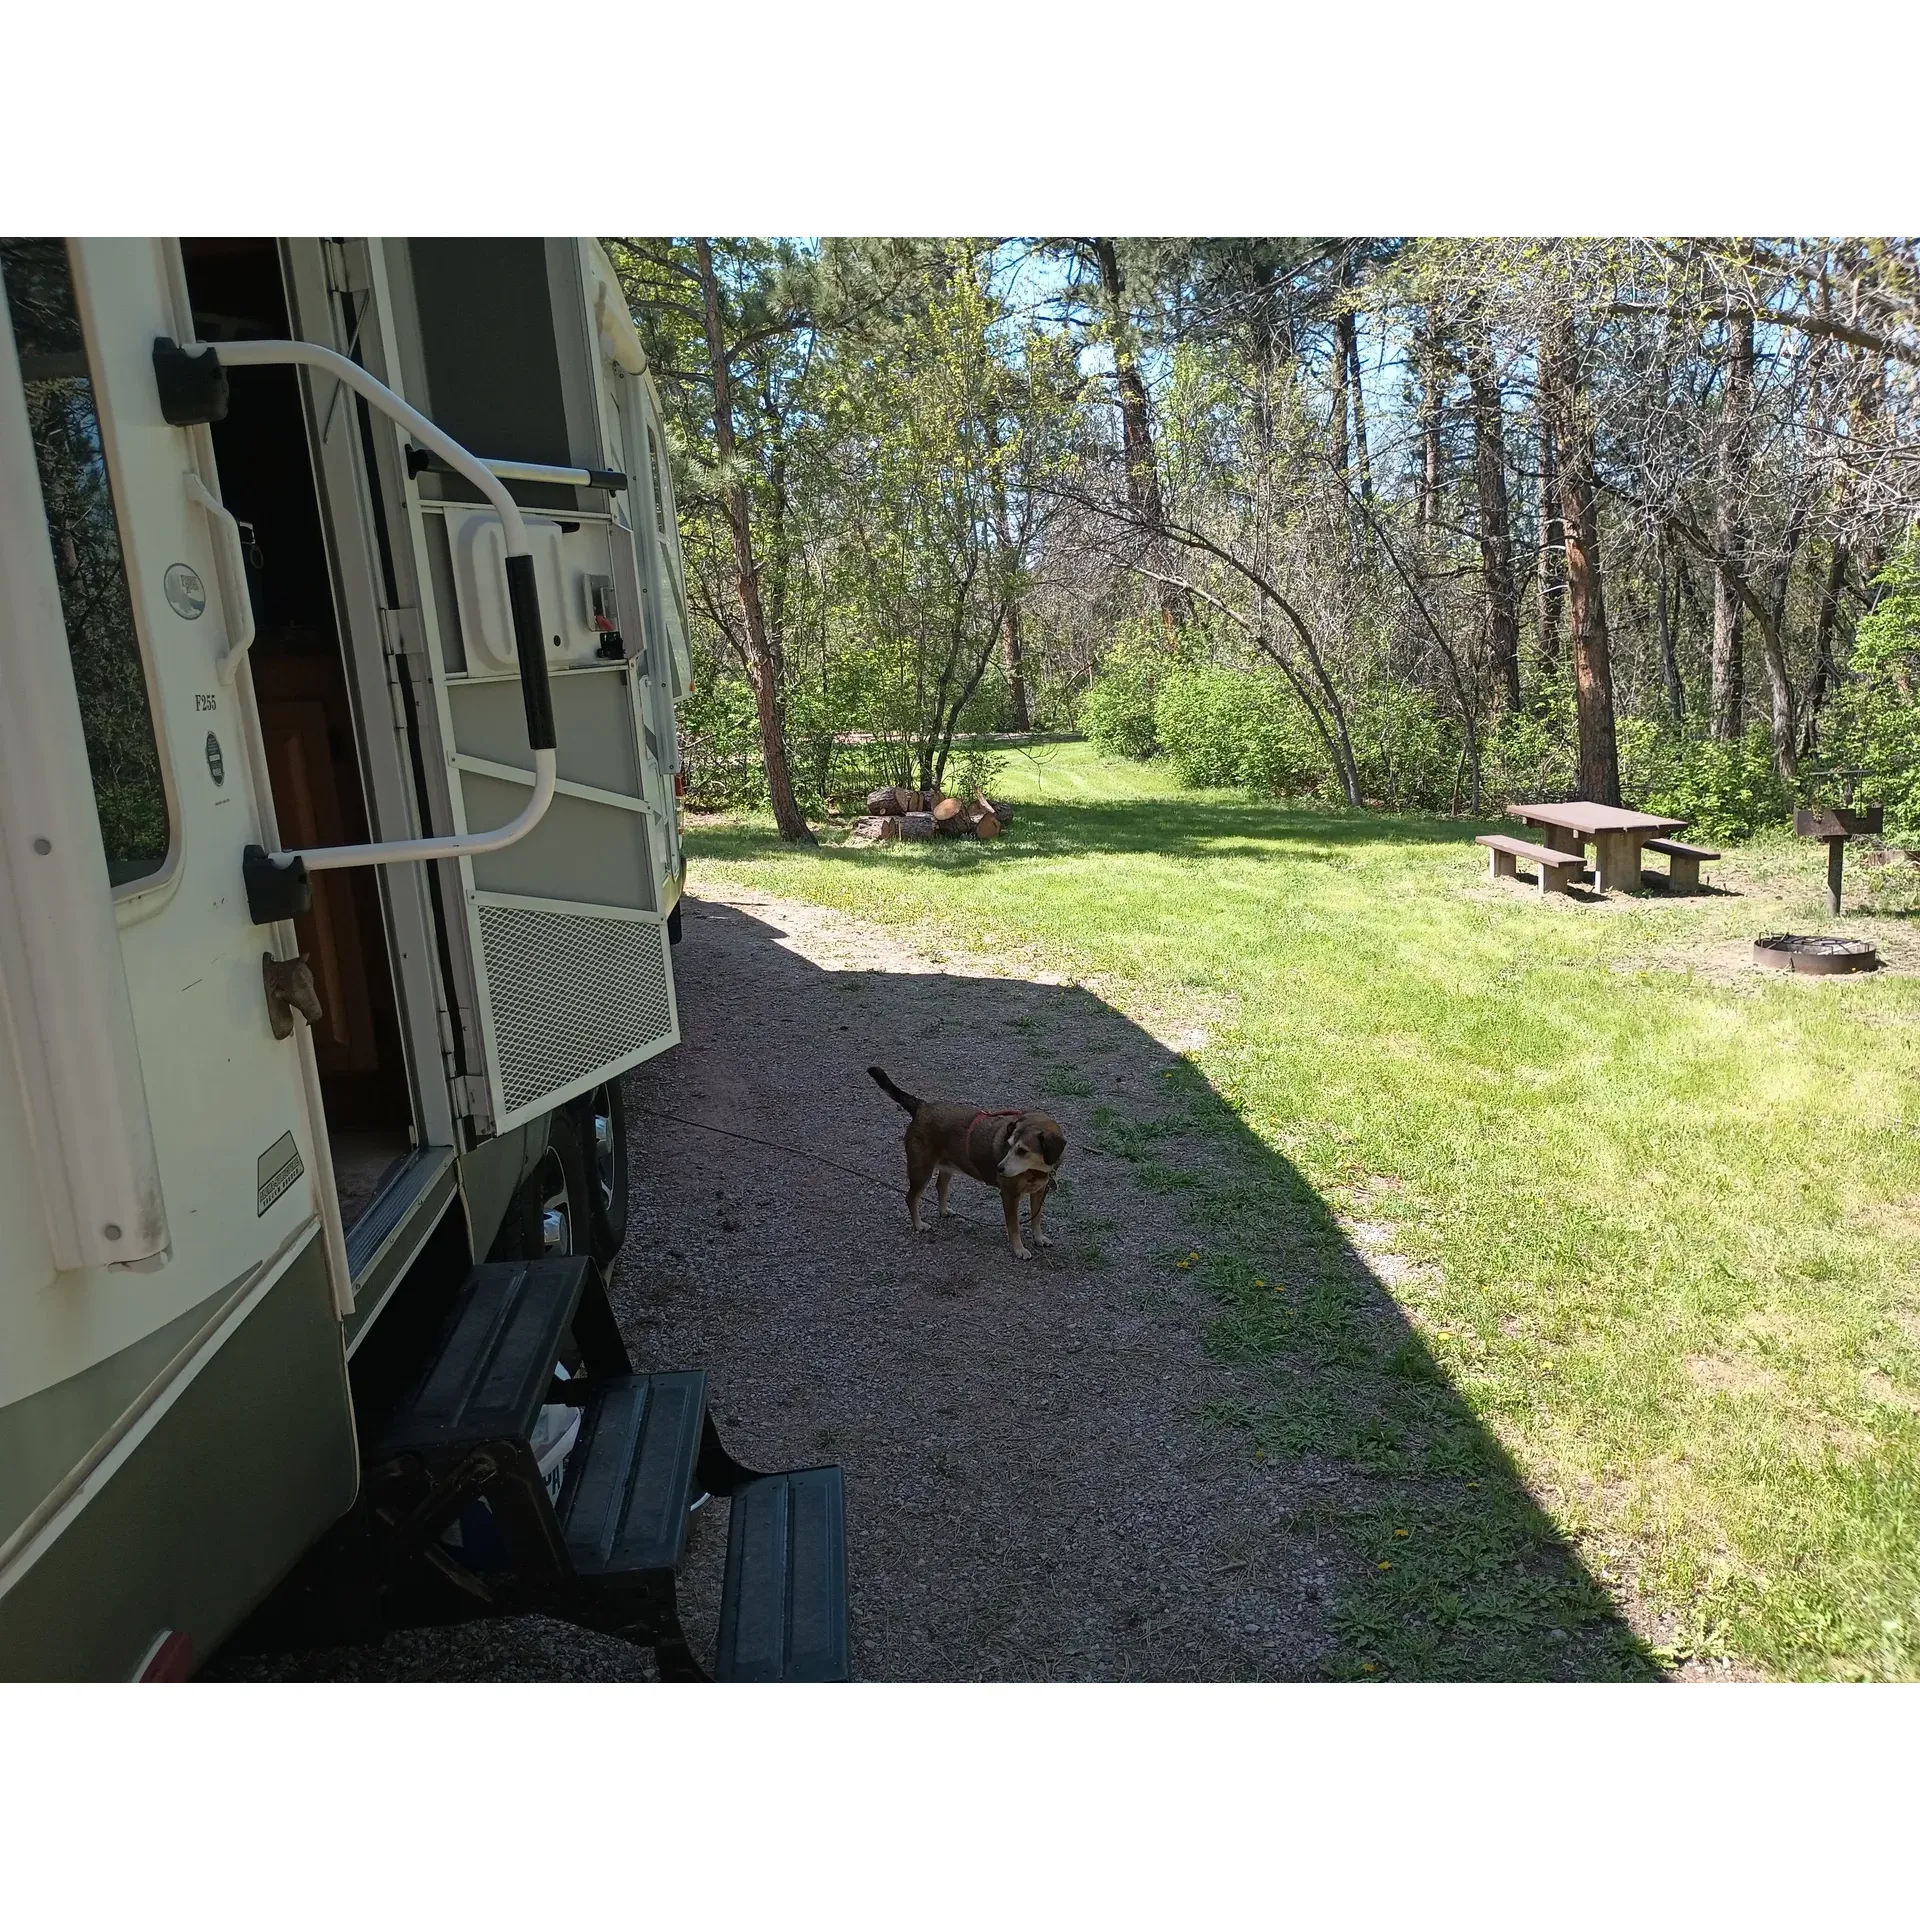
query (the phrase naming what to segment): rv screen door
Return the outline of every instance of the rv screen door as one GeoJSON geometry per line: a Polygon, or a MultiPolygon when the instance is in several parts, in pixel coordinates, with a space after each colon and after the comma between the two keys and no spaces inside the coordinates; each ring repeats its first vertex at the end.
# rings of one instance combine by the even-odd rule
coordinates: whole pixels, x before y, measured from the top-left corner
{"type": "MultiPolygon", "coordinates": [[[[672,798],[648,739],[654,714],[630,522],[635,512],[618,488],[514,482],[534,546],[558,743],[558,792],[540,826],[508,850],[459,862],[494,1130],[515,1126],[670,1046],[679,1038],[663,902],[671,840],[672,798]]],[[[612,441],[574,241],[413,241],[376,249],[391,367],[408,398],[471,450],[490,460],[624,472],[625,450],[612,441]]],[[[521,809],[533,780],[496,517],[462,480],[410,462],[405,498],[456,832],[500,826],[521,809]]]]}

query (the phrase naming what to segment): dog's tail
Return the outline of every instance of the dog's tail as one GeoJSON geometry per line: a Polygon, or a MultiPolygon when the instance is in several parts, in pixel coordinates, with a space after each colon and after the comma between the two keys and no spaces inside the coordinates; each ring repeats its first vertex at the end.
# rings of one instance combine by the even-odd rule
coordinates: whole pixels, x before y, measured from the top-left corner
{"type": "Polygon", "coordinates": [[[879,1066],[869,1066],[868,1074],[888,1096],[915,1117],[924,1103],[919,1097],[906,1092],[896,1085],[879,1066]]]}

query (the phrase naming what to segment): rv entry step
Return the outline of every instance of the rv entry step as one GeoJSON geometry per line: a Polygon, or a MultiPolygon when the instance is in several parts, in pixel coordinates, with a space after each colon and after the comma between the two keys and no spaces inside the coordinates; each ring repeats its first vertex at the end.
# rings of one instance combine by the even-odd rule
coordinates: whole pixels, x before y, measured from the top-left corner
{"type": "Polygon", "coordinates": [[[720,1440],[701,1371],[633,1372],[594,1263],[581,1257],[475,1266],[460,1289],[420,1371],[369,1456],[365,1499],[383,1573],[400,1617],[544,1613],[653,1647],[666,1679],[836,1680],[849,1678],[843,1478],[837,1465],[766,1474],[739,1464],[720,1440]],[[709,1666],[686,1644],[678,1589],[692,1508],[708,1493],[732,1500],[717,1649],[709,1666]],[[533,1438],[544,1408],[579,1407],[581,1421],[555,1495],[544,1481],[533,1438]],[[489,1547],[483,1556],[466,1550],[476,1533],[489,1547]]]}

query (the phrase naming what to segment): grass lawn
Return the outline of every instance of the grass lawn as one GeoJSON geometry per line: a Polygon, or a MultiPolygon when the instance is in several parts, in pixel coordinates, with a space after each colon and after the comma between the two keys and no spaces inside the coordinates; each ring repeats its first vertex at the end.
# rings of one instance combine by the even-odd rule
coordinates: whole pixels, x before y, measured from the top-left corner
{"type": "Polygon", "coordinates": [[[1187,1194],[1227,1348],[1277,1355],[1268,1397],[1205,1412],[1244,1432],[1250,1458],[1329,1450],[1370,1465],[1381,1492],[1363,1522],[1397,1546],[1399,1580],[1347,1611],[1355,1671],[1453,1671],[1435,1654],[1479,1548],[1448,1529],[1432,1483],[1477,1470],[1419,1435],[1419,1393],[1441,1380],[1510,1454],[1530,1494],[1667,1660],[1712,1657],[1780,1677],[1920,1677],[1920,961],[1909,915],[1858,915],[1896,966],[1853,981],[1796,980],[1751,970],[1741,952],[1757,931],[1820,926],[1821,848],[1790,843],[1731,854],[1708,873],[1723,892],[1698,898],[1540,902],[1530,886],[1487,882],[1472,823],[1306,811],[1174,788],[1165,774],[1067,745],[1005,755],[996,786],[1019,810],[1000,842],[785,850],[761,821],[692,823],[688,848],[699,873],[847,909],[947,945],[1021,955],[1091,986],[1127,1015],[1189,1030],[1188,1057],[1209,1098],[1295,1167],[1351,1235],[1399,1258],[1375,1262],[1420,1341],[1383,1362],[1365,1400],[1371,1456],[1339,1383],[1356,1360],[1331,1319],[1266,1339],[1273,1302],[1240,1196],[1187,1194]]]}

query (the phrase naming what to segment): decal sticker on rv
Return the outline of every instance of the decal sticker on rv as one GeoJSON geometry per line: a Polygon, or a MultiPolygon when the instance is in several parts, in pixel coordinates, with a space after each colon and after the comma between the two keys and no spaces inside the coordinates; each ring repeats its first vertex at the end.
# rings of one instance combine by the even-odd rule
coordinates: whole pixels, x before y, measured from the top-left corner
{"type": "Polygon", "coordinates": [[[217,786],[224,784],[225,771],[223,751],[216,735],[210,731],[206,736],[205,754],[209,772],[213,782],[217,786]]]}
{"type": "Polygon", "coordinates": [[[291,1131],[284,1134],[259,1156],[257,1165],[258,1187],[258,1215],[263,1215],[303,1174],[304,1166],[291,1131]]]}
{"type": "Polygon", "coordinates": [[[167,568],[163,578],[163,589],[169,605],[182,619],[195,620],[201,616],[206,607],[206,593],[203,581],[194,569],[184,563],[175,563],[167,568]]]}

